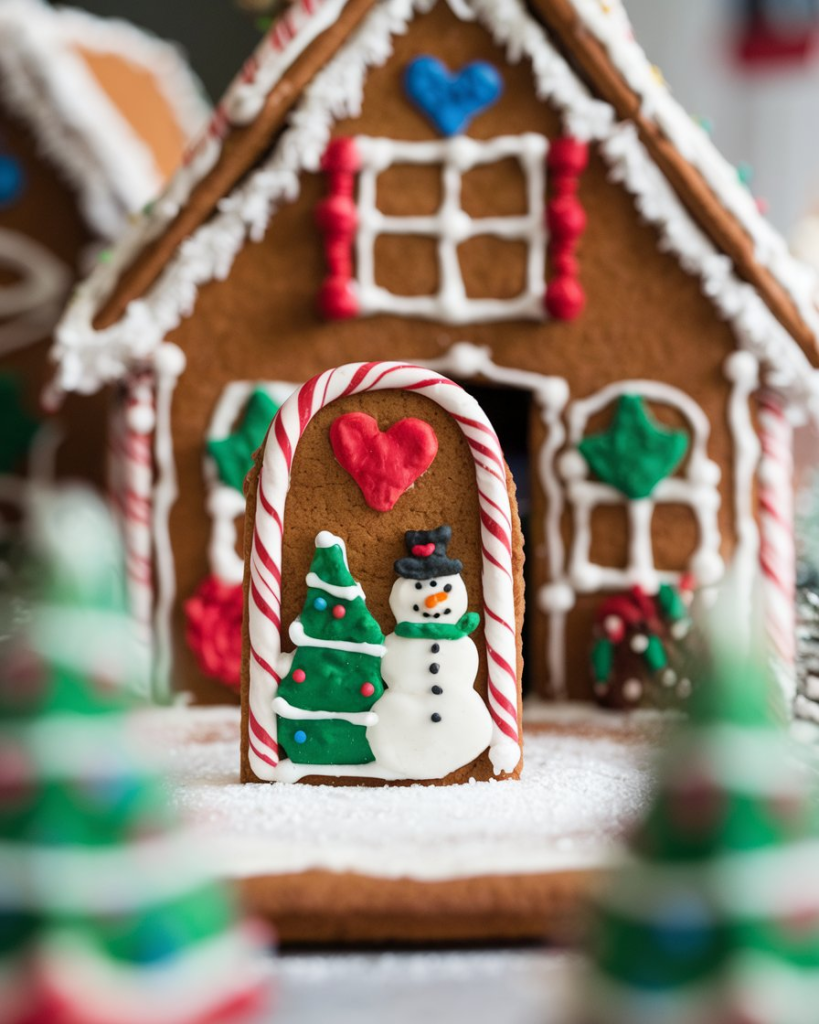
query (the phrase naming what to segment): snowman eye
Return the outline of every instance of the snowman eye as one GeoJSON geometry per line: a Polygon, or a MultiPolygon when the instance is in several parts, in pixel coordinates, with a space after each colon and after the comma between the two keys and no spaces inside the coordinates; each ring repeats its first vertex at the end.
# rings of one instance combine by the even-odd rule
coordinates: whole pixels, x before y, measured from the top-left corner
{"type": "Polygon", "coordinates": [[[448,584],[444,586],[444,593],[448,593],[452,591],[452,585],[448,584]]]}
{"type": "Polygon", "coordinates": [[[437,581],[433,580],[431,581],[430,582],[430,587],[436,587],[437,585],[437,581]]]}
{"type": "Polygon", "coordinates": [[[418,581],[415,585],[415,587],[417,590],[421,590],[422,588],[422,584],[419,582],[418,581]]]}

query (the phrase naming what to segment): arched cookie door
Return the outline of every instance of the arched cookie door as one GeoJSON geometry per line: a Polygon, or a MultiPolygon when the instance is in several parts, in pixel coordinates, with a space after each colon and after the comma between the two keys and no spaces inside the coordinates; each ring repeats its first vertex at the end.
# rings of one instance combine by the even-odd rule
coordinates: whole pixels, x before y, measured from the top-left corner
{"type": "Polygon", "coordinates": [[[285,781],[330,778],[451,782],[518,773],[521,760],[519,706],[522,541],[503,456],[492,427],[473,398],[447,378],[427,369],[393,363],[368,363],[333,369],[307,383],[279,410],[250,482],[246,544],[246,631],[243,682],[246,727],[243,736],[243,779],[285,781]],[[401,737],[414,731],[417,742],[402,744],[401,737]],[[333,668],[342,653],[345,666],[333,668]],[[310,689],[320,679],[320,695],[310,689]]]}
{"type": "Polygon", "coordinates": [[[720,506],[720,467],[707,456],[711,424],[702,409],[689,395],[663,382],[644,380],[615,382],[587,398],[571,400],[566,410],[567,444],[556,465],[557,476],[563,483],[568,541],[564,576],[548,588],[546,607],[552,618],[552,672],[562,674],[568,691],[576,696],[587,685],[592,617],[603,596],[638,587],[651,596],[664,584],[677,584],[684,573],[690,573],[701,588],[716,584],[724,571],[718,513],[720,506]]]}

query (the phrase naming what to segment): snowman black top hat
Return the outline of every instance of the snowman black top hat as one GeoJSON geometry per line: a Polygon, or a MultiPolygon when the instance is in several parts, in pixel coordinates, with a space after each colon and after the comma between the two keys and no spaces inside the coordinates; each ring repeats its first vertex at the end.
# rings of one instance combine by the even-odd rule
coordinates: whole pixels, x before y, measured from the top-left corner
{"type": "Polygon", "coordinates": [[[452,531],[448,525],[442,525],[436,529],[424,531],[406,531],[405,542],[410,553],[408,557],[401,558],[394,563],[395,573],[404,578],[419,580],[426,580],[441,576],[458,575],[463,571],[462,561],[447,557],[446,548],[451,539],[452,531]]]}

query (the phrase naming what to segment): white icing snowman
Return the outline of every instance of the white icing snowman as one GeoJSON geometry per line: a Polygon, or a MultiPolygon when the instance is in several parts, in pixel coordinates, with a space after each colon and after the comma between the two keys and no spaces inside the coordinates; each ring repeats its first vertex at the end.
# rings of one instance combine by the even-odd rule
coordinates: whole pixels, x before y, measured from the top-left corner
{"type": "Polygon", "coordinates": [[[473,688],[479,662],[477,648],[468,635],[477,623],[477,615],[467,616],[468,596],[461,573],[462,563],[446,557],[445,549],[452,531],[446,526],[434,531],[410,531],[406,537],[412,555],[395,563],[400,576],[390,594],[390,607],[397,621],[396,631],[386,637],[381,672],[388,689],[371,710],[377,715],[377,724],[367,729],[367,738],[378,764],[403,779],[439,779],[477,758],[490,744],[491,718],[484,702],[473,688]]]}

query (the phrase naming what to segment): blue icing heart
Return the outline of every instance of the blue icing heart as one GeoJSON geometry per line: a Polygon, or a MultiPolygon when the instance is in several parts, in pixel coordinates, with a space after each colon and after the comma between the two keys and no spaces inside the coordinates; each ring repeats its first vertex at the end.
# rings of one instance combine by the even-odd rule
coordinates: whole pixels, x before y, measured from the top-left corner
{"type": "Polygon", "coordinates": [[[476,116],[497,102],[503,92],[503,80],[497,69],[487,62],[478,61],[467,64],[458,72],[450,72],[442,62],[432,56],[419,56],[408,65],[405,72],[405,88],[410,99],[429,119],[443,136],[453,136],[465,131],[476,116]]]}
{"type": "Polygon", "coordinates": [[[19,198],[23,190],[24,184],[24,176],[20,162],[13,157],[6,155],[0,155],[0,207],[9,205],[19,198]]]}

